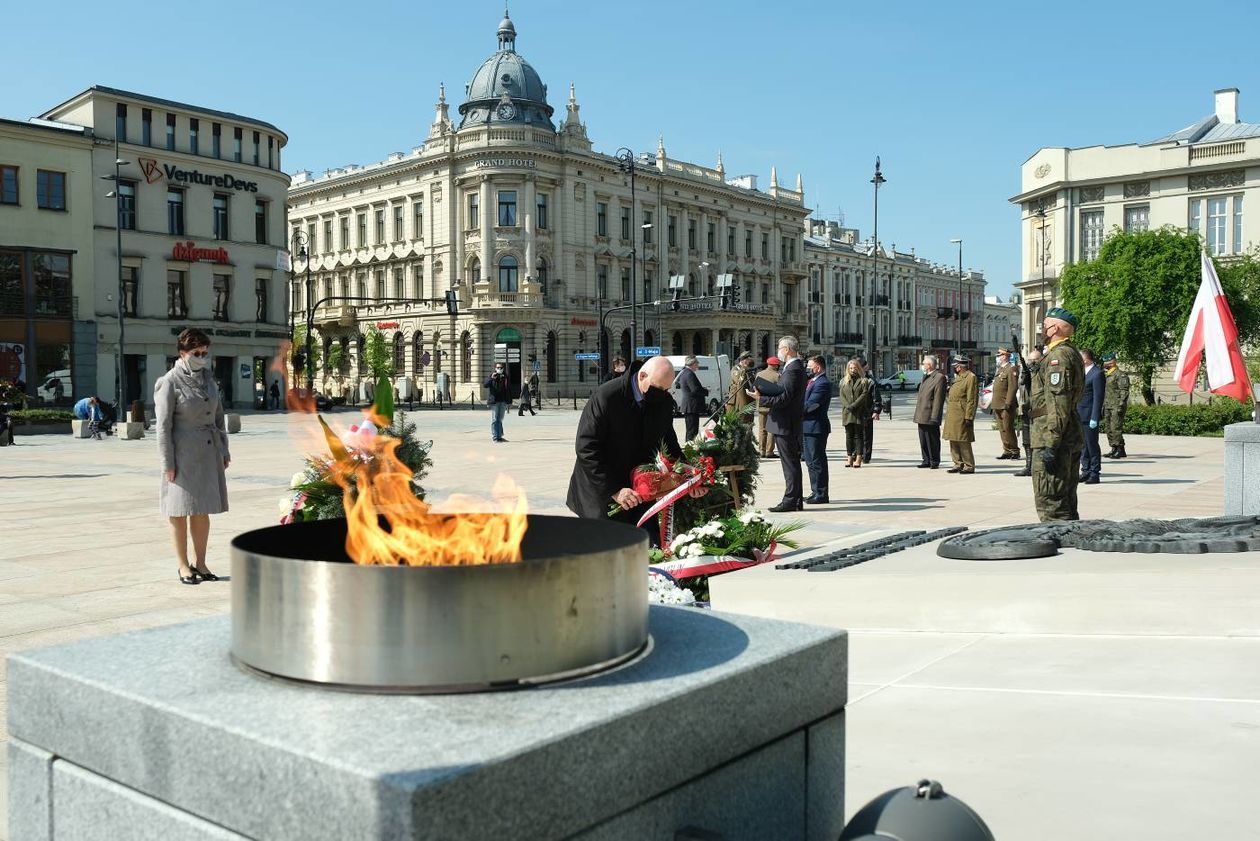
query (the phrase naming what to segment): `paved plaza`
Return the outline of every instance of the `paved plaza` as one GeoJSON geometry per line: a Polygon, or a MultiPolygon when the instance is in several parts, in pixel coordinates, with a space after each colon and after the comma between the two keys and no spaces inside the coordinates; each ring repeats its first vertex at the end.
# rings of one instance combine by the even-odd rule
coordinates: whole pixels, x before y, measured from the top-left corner
{"type": "MultiPolygon", "coordinates": [[[[1105,556],[1075,552],[1032,562],[943,562],[927,547],[835,573],[785,572],[762,567],[714,580],[715,608],[844,627],[852,631],[848,718],[846,808],[849,813],[883,790],[932,775],[977,808],[1001,839],[1242,837],[1250,773],[1260,746],[1260,681],[1256,677],[1260,560],[1254,554],[1202,556],[1105,556]]],[[[180,585],[157,500],[157,440],[136,441],[29,437],[0,452],[0,654],[227,612],[230,584],[180,585]]],[[[963,525],[980,528],[1035,520],[1028,480],[1015,478],[987,421],[978,422],[976,476],[913,469],[919,458],[908,398],[898,395],[893,418],[876,424],[875,462],[858,470],[844,470],[841,449],[832,449],[831,504],[806,511],[803,552],[907,529],[963,525]]],[[[434,465],[425,484],[436,502],[455,492],[488,494],[497,474],[508,473],[524,487],[535,513],[563,513],[578,414],[567,406],[528,417],[507,416],[505,444],[491,444],[487,411],[417,411],[421,436],[434,439],[434,465]]],[[[1223,441],[1132,436],[1126,461],[1104,464],[1103,485],[1081,488],[1081,513],[1086,518],[1212,516],[1222,509],[1223,441]]],[[[209,567],[226,575],[230,536],[278,521],[278,501],[320,435],[309,415],[246,414],[242,433],[232,436],[231,512],[213,518],[209,567]]],[[[758,506],[776,504],[784,487],[777,462],[764,464],[758,506]]],[[[331,418],[344,426],[356,416],[343,410],[331,418]]],[[[0,670],[0,723],[5,711],[4,678],[0,670]]],[[[189,657],[218,657],[224,653],[189,650],[189,657]]]]}

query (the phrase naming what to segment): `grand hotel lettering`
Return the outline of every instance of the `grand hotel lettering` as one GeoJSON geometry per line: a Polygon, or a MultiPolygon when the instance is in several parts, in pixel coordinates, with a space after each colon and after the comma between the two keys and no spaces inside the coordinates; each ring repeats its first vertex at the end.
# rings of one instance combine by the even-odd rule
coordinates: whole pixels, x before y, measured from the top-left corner
{"type": "Polygon", "coordinates": [[[522,168],[531,169],[536,168],[536,161],[532,159],[488,157],[477,159],[474,163],[474,167],[478,169],[491,168],[522,168]]]}

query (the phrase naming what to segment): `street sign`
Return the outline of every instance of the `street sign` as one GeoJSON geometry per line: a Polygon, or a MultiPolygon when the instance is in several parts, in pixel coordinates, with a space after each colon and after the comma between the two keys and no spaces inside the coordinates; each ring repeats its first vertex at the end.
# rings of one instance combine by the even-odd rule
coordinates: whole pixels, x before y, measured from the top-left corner
{"type": "Polygon", "coordinates": [[[574,354],[574,358],[577,360],[596,360],[600,359],[600,352],[579,352],[574,354]]]}
{"type": "Polygon", "coordinates": [[[641,358],[659,356],[661,352],[661,348],[658,346],[641,346],[636,349],[636,357],[641,358]]]}
{"type": "Polygon", "coordinates": [[[535,359],[532,363],[532,371],[537,372],[541,370],[541,362],[535,359]]]}

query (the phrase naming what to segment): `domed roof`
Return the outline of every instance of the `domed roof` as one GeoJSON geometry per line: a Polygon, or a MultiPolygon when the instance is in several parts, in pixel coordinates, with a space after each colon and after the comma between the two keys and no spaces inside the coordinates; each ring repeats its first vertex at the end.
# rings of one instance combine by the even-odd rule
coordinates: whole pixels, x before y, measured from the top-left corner
{"type": "Polygon", "coordinates": [[[499,49],[478,68],[466,88],[466,100],[458,109],[463,118],[459,127],[492,122],[543,125],[554,131],[551,121],[553,110],[546,102],[547,88],[534,68],[515,51],[515,28],[506,11],[497,31],[499,49]]]}

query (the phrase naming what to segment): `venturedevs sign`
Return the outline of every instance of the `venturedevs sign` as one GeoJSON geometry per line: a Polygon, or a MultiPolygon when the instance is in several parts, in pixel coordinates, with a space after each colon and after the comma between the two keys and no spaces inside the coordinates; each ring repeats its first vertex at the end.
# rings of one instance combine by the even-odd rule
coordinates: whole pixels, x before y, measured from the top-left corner
{"type": "Polygon", "coordinates": [[[198,170],[186,170],[173,165],[160,165],[156,160],[143,158],[138,160],[147,183],[152,184],[165,177],[168,182],[190,184],[203,184],[223,189],[231,189],[248,192],[258,192],[258,183],[254,181],[247,181],[237,178],[230,173],[216,174],[204,173],[198,170]]]}

